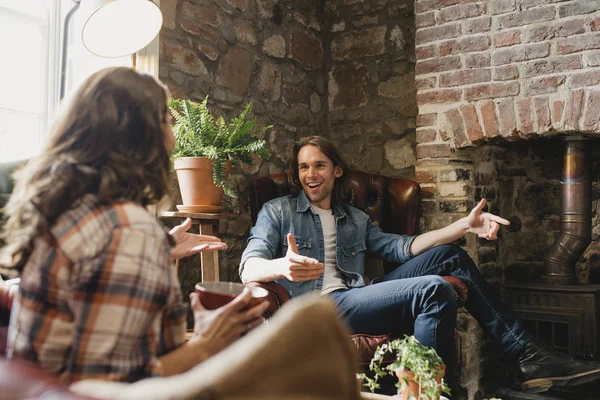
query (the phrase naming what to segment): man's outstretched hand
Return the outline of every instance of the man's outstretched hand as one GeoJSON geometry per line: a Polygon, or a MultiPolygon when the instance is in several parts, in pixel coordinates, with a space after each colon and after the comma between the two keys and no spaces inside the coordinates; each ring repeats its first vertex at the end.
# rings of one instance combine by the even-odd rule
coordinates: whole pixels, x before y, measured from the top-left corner
{"type": "Polygon", "coordinates": [[[316,279],[324,272],[324,264],[313,258],[307,257],[300,255],[296,245],[295,238],[292,233],[287,233],[288,249],[285,256],[280,259],[280,272],[284,277],[293,282],[296,282],[316,279]]]}
{"type": "Polygon", "coordinates": [[[481,238],[489,240],[493,240],[497,239],[497,233],[501,225],[507,226],[511,224],[508,220],[487,212],[481,212],[487,202],[484,197],[471,211],[467,218],[467,223],[469,227],[469,232],[475,233],[481,238]]]}
{"type": "Polygon", "coordinates": [[[223,250],[227,248],[227,244],[222,242],[220,239],[214,236],[194,234],[186,232],[190,229],[192,222],[190,218],[187,218],[183,223],[171,229],[170,233],[177,244],[171,249],[171,259],[173,260],[186,257],[192,255],[205,251],[210,251],[223,250]]]}

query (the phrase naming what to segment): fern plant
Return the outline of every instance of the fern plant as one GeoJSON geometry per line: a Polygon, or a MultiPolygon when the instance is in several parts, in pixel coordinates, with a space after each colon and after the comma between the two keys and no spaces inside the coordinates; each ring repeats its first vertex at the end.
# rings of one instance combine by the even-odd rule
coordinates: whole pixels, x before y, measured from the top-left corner
{"type": "MultiPolygon", "coordinates": [[[[434,349],[423,345],[413,336],[406,336],[402,339],[396,339],[382,345],[377,348],[368,368],[374,373],[374,377],[370,378],[364,374],[359,374],[365,385],[373,392],[380,387],[378,379],[391,373],[405,370],[410,371],[414,374],[414,380],[419,383],[420,393],[408,393],[408,399],[425,400],[438,399],[441,392],[450,394],[450,389],[443,380],[439,383],[436,379],[446,367],[434,349]],[[382,366],[388,353],[392,353],[396,357],[395,361],[386,366],[382,366]]],[[[408,379],[406,375],[396,383],[399,395],[410,385],[408,379]]]]}
{"type": "Polygon", "coordinates": [[[266,131],[271,125],[256,131],[256,120],[246,118],[252,109],[252,103],[247,104],[240,114],[227,123],[223,117],[214,118],[207,106],[208,96],[200,103],[189,100],[172,99],[168,105],[174,120],[173,130],[175,138],[175,148],[172,155],[176,158],[185,157],[206,157],[213,160],[213,180],[216,185],[222,188],[227,196],[234,196],[232,190],[226,186],[225,168],[228,162],[235,166],[241,163],[251,164],[253,153],[264,159],[270,157],[270,151],[265,140],[258,138],[257,134],[266,131]]]}

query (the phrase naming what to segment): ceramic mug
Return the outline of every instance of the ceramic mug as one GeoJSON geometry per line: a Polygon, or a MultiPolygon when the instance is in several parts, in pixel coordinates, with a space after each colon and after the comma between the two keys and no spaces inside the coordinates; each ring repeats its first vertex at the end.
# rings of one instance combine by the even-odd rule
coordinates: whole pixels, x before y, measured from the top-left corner
{"type": "MultiPolygon", "coordinates": [[[[209,310],[214,310],[227,304],[240,294],[241,294],[245,287],[243,284],[234,282],[198,282],[195,286],[195,290],[202,305],[209,310]]],[[[263,301],[269,293],[267,290],[259,287],[247,287],[251,292],[252,298],[245,309],[251,308],[257,305],[263,301]]]]}

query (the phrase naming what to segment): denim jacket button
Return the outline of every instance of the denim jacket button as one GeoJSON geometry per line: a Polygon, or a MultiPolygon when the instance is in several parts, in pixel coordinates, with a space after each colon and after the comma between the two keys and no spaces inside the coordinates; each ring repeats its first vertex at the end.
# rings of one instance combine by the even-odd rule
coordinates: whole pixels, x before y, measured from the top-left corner
{"type": "Polygon", "coordinates": [[[356,252],[352,252],[352,256],[355,256],[356,254],[356,252]]]}

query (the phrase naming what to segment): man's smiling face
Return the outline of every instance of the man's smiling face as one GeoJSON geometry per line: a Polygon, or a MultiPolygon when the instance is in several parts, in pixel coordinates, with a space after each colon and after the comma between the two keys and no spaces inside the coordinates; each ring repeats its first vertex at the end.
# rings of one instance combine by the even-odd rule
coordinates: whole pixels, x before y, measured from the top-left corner
{"type": "Polygon", "coordinates": [[[343,172],[339,166],[334,166],[332,161],[317,147],[312,145],[306,145],[299,150],[298,157],[298,168],[299,180],[305,193],[312,204],[322,209],[331,209],[331,198],[336,178],[342,176],[343,172]]]}

